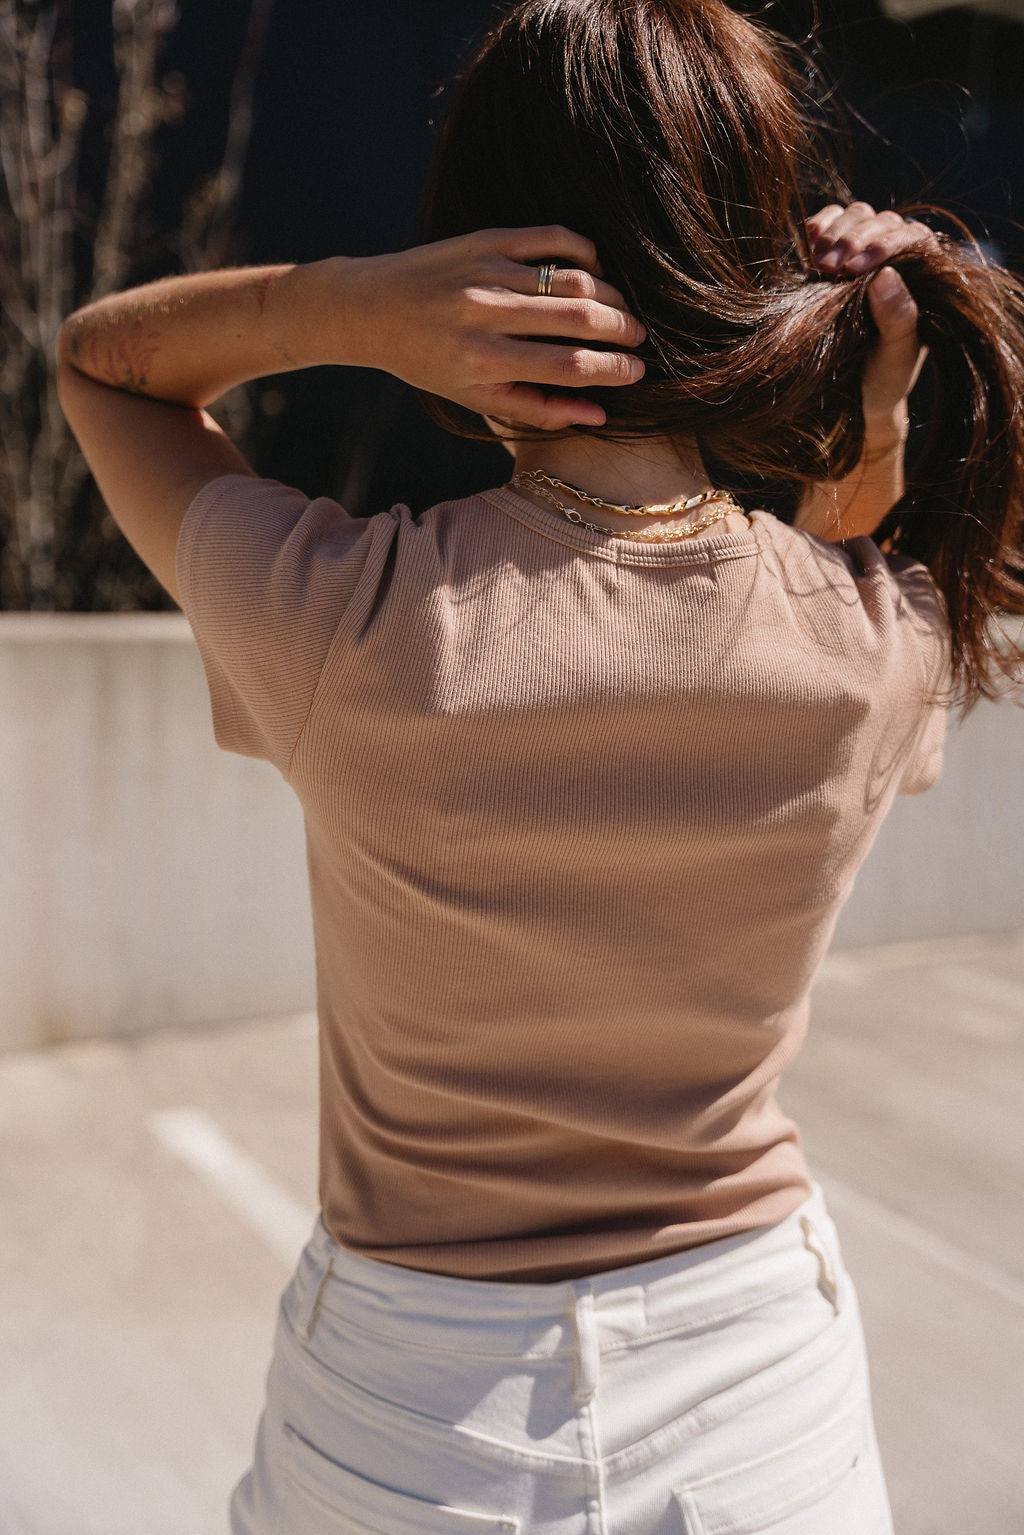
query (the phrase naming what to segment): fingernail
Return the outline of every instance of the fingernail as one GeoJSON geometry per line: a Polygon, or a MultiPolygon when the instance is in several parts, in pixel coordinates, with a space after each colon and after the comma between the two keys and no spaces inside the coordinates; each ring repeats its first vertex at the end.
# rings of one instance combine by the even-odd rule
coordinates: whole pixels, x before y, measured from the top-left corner
{"type": "Polygon", "coordinates": [[[630,358],[630,373],[631,381],[637,381],[642,377],[645,371],[645,366],[642,360],[638,358],[630,358]]]}
{"type": "Polygon", "coordinates": [[[836,270],[841,266],[843,258],[842,252],[838,249],[834,248],[821,257],[818,262],[819,266],[825,270],[836,270]]]}
{"type": "Polygon", "coordinates": [[[876,263],[877,258],[865,250],[849,258],[846,264],[846,269],[851,272],[862,272],[870,268],[872,264],[876,263]]]}
{"type": "Polygon", "coordinates": [[[886,301],[892,301],[903,296],[906,289],[902,279],[893,267],[883,267],[872,280],[871,286],[875,291],[878,297],[886,301]]]}

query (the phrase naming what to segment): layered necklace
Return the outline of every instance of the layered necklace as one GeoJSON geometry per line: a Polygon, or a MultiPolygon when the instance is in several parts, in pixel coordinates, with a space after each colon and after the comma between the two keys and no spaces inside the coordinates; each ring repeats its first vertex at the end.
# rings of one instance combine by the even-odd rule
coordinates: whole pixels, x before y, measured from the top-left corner
{"type": "Polygon", "coordinates": [[[589,494],[538,469],[516,473],[506,486],[519,492],[528,490],[541,497],[571,522],[608,537],[629,539],[651,543],[674,542],[691,537],[731,515],[747,515],[727,490],[710,490],[665,504],[646,505],[614,503],[589,494]],[[580,512],[563,504],[560,496],[567,496],[587,506],[628,516],[679,514],[712,503],[715,508],[700,519],[681,528],[644,530],[620,530],[599,526],[585,520],[580,512]]]}

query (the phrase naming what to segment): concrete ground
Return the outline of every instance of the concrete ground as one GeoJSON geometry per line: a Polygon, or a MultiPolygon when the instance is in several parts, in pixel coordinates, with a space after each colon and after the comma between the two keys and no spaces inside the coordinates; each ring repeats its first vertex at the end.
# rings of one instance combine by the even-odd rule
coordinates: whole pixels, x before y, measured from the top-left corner
{"type": "MultiPolygon", "coordinates": [[[[181,1034],[167,1033],[0,1058],[0,1535],[225,1535],[227,1492],[246,1465],[260,1403],[277,1299],[313,1220],[315,1195],[315,1036],[313,1018],[305,1016],[181,1034]]],[[[1024,1535],[1024,1234],[1020,1194],[1024,1163],[1024,931],[1014,934],[836,953],[818,983],[811,1039],[787,1081],[783,1101],[802,1124],[811,1161],[828,1195],[859,1290],[873,1363],[877,1420],[900,1535],[1024,1535]]]]}

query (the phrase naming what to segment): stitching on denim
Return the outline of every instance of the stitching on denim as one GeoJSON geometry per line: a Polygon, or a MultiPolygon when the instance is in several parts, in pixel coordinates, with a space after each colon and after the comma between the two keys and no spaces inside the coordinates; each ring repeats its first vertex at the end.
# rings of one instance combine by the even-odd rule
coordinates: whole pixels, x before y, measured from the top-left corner
{"type": "MultiPolygon", "coordinates": [[[[539,1361],[572,1358],[574,1351],[571,1346],[550,1351],[533,1350],[504,1352],[484,1351],[456,1345],[433,1344],[402,1336],[400,1342],[403,1350],[417,1351],[437,1355],[454,1355],[460,1358],[474,1358],[485,1360],[519,1361],[524,1360],[539,1361]]],[[[355,1322],[321,1300],[320,1312],[330,1316],[347,1327],[356,1336],[367,1336],[391,1344],[395,1343],[397,1334],[380,1332],[360,1322],[355,1322]]],[[[559,1325],[559,1318],[551,1318],[551,1326],[559,1325]]]]}
{"type": "Polygon", "coordinates": [[[611,1344],[602,1352],[608,1354],[631,1350],[639,1343],[655,1342],[671,1337],[687,1337],[700,1331],[705,1327],[729,1320],[806,1288],[818,1288],[804,1277],[783,1289],[774,1290],[767,1294],[758,1294],[754,1299],[746,1301],[731,1308],[702,1314],[690,1323],[683,1323],[652,1332],[645,1332],[640,1338],[626,1339],[611,1344]]]}
{"type": "Polygon", "coordinates": [[[716,1427],[730,1411],[740,1411],[756,1403],[777,1383],[791,1385],[807,1377],[817,1368],[822,1354],[827,1358],[831,1352],[838,1352],[846,1341],[844,1324],[849,1320],[849,1312],[843,1312],[833,1318],[824,1331],[795,1352],[696,1404],[685,1413],[618,1450],[606,1459],[609,1469],[629,1466],[634,1459],[641,1460],[659,1451],[662,1444],[716,1427]]]}
{"type": "MultiPolygon", "coordinates": [[[[639,1338],[628,1338],[602,1347],[602,1355],[628,1352],[641,1343],[656,1342],[669,1337],[686,1337],[710,1325],[715,1325],[790,1295],[806,1287],[818,1288],[805,1277],[781,1289],[776,1289],[726,1309],[704,1313],[689,1323],[679,1323],[651,1332],[644,1332],[639,1338]]],[[[538,1361],[573,1358],[575,1349],[572,1345],[547,1352],[538,1350],[497,1352],[423,1342],[402,1337],[402,1348],[437,1355],[449,1355],[486,1360],[523,1360],[538,1361]]],[[[328,1315],[360,1336],[369,1336],[388,1343],[395,1342],[395,1333],[385,1333],[349,1318],[322,1299],[319,1312],[328,1315]]],[[[558,1325],[559,1318],[552,1316],[551,1326],[558,1325]]]]}
{"type": "Polygon", "coordinates": [[[310,1356],[293,1330],[289,1329],[294,1344],[293,1357],[288,1360],[287,1368],[296,1367],[311,1381],[352,1399],[352,1406],[365,1417],[385,1427],[394,1427],[396,1420],[400,1423],[402,1432],[412,1434],[436,1443],[453,1435],[485,1446],[516,1465],[542,1470],[560,1469],[577,1475],[581,1464],[576,1457],[535,1450],[529,1451],[470,1427],[427,1415],[365,1392],[310,1356]]]}

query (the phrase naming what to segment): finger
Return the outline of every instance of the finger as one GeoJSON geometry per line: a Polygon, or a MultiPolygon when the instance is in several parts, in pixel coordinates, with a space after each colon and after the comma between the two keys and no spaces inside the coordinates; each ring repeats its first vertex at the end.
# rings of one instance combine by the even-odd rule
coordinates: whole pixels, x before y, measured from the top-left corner
{"type": "Polygon", "coordinates": [[[641,359],[627,353],[593,350],[581,345],[560,345],[508,339],[502,343],[491,366],[498,366],[504,378],[562,388],[617,387],[636,382],[644,375],[644,365],[641,359]]]}
{"type": "Polygon", "coordinates": [[[863,272],[881,265],[907,243],[904,233],[905,221],[897,213],[885,212],[872,219],[867,219],[837,237],[829,252],[833,259],[828,265],[833,271],[863,272]]]}
{"type": "Polygon", "coordinates": [[[865,414],[887,415],[909,394],[919,376],[926,352],[920,345],[918,330],[918,308],[906,285],[893,267],[884,267],[868,284],[869,305],[880,336],[865,365],[863,379],[865,414]]]}
{"type": "Polygon", "coordinates": [[[927,226],[917,221],[907,220],[894,213],[879,215],[874,225],[864,225],[849,241],[847,255],[842,269],[854,273],[860,273],[881,265],[902,250],[934,242],[936,237],[927,226]]]}
{"type": "Polygon", "coordinates": [[[837,270],[845,254],[841,247],[841,242],[868,220],[873,220],[878,216],[872,206],[863,202],[854,202],[844,209],[840,216],[831,222],[815,243],[813,254],[817,265],[824,270],[837,270]],[[840,254],[836,255],[836,246],[840,246],[840,254]]]}
{"type": "Polygon", "coordinates": [[[481,237],[492,249],[518,262],[532,262],[555,259],[560,259],[573,266],[577,266],[597,276],[602,275],[596,249],[592,241],[560,225],[546,225],[520,229],[495,229],[482,232],[481,237]]]}
{"type": "Polygon", "coordinates": [[[815,243],[822,239],[828,230],[845,211],[842,205],[836,204],[830,204],[806,218],[805,225],[808,234],[809,244],[813,247],[815,243]]]}
{"type": "Polygon", "coordinates": [[[601,303],[593,299],[561,299],[500,294],[489,295],[489,323],[506,336],[555,336],[628,347],[638,346],[646,337],[646,329],[628,311],[601,303]]]}
{"type": "MultiPolygon", "coordinates": [[[[594,299],[607,306],[627,311],[629,306],[623,295],[614,287],[580,268],[567,267],[556,269],[552,276],[550,293],[545,298],[594,299]]],[[[496,279],[509,290],[528,296],[539,297],[540,267],[512,261],[501,258],[495,265],[494,271],[496,279]]]]}
{"type": "Polygon", "coordinates": [[[918,305],[895,267],[887,266],[874,276],[867,287],[869,305],[881,339],[889,344],[909,338],[917,341],[918,305]]]}
{"type": "Polygon", "coordinates": [[[499,419],[512,428],[524,425],[555,431],[574,425],[603,426],[608,417],[602,407],[586,399],[551,393],[530,384],[509,384],[478,392],[478,397],[467,401],[470,407],[499,419]]]}

